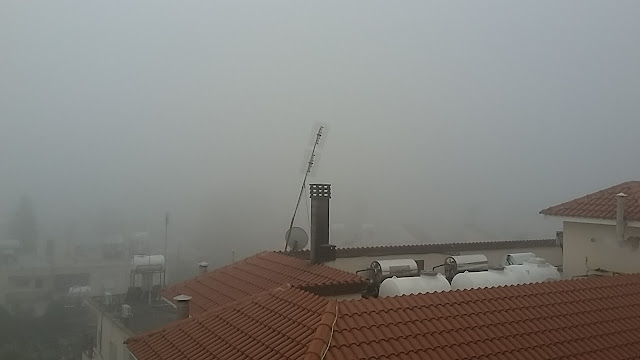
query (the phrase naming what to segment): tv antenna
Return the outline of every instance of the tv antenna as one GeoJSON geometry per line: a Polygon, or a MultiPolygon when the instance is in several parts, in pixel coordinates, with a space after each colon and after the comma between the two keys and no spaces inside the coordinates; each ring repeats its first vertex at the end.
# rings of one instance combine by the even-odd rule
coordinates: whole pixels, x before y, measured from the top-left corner
{"type": "Polygon", "coordinates": [[[290,245],[290,240],[295,219],[300,203],[303,194],[306,186],[307,179],[314,169],[314,164],[317,161],[316,156],[316,150],[318,146],[322,146],[324,138],[326,138],[327,125],[320,124],[314,140],[312,137],[313,146],[307,162],[305,167],[303,168],[304,176],[299,194],[290,224],[289,229],[285,236],[285,242],[284,251],[287,252],[287,246],[290,245]]]}

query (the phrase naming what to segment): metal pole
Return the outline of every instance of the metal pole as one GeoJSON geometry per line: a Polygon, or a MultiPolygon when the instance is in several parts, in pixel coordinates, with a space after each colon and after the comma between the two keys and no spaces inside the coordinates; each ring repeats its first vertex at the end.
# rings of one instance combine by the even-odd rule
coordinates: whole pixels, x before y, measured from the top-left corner
{"type": "Polygon", "coordinates": [[[308,175],[310,172],[314,162],[315,152],[317,146],[319,142],[323,132],[324,126],[320,126],[317,135],[316,133],[316,138],[308,164],[297,201],[287,234],[286,235],[285,243],[284,248],[284,252],[286,252],[292,229],[294,224],[295,218],[300,202],[302,196],[304,191],[308,175]]]}
{"type": "Polygon", "coordinates": [[[165,215],[165,241],[164,248],[165,266],[163,279],[162,283],[163,289],[166,285],[166,269],[168,261],[167,258],[168,230],[169,214],[168,210],[165,215]]]}

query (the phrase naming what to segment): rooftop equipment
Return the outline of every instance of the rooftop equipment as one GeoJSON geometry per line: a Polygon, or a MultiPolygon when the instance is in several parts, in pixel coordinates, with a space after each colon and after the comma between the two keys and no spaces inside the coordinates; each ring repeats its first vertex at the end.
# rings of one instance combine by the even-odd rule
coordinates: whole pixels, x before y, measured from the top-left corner
{"type": "Polygon", "coordinates": [[[379,285],[386,279],[392,277],[410,277],[419,275],[418,265],[414,259],[396,259],[394,260],[383,260],[373,261],[369,267],[373,270],[372,283],[379,285]]]}
{"type": "Polygon", "coordinates": [[[526,261],[521,265],[511,265],[506,267],[506,270],[515,273],[523,279],[521,283],[531,283],[542,282],[552,280],[560,280],[561,276],[556,267],[548,263],[542,258],[536,257],[526,261]]]}
{"type": "Polygon", "coordinates": [[[137,273],[150,272],[160,272],[164,271],[165,267],[165,257],[162,255],[134,255],[131,262],[132,270],[137,273]]]}
{"type": "Polygon", "coordinates": [[[287,249],[291,251],[295,251],[304,249],[308,243],[309,238],[305,230],[299,227],[292,227],[290,231],[285,234],[286,244],[287,249]]]}
{"type": "Polygon", "coordinates": [[[506,271],[504,267],[492,267],[486,271],[474,272],[467,272],[456,274],[451,283],[452,290],[459,290],[479,288],[499,286],[515,285],[521,283],[522,279],[517,273],[506,271]]]}
{"type": "Polygon", "coordinates": [[[130,301],[145,299],[149,303],[151,303],[152,297],[155,298],[157,292],[159,295],[159,291],[155,289],[165,282],[165,270],[166,268],[164,255],[134,255],[131,261],[130,281],[129,288],[141,288],[141,294],[128,291],[127,298],[130,301]],[[138,285],[137,277],[141,279],[141,285],[138,285]],[[134,295],[142,295],[140,299],[135,298],[134,295]],[[159,273],[159,277],[155,275],[159,273]]]}
{"type": "Polygon", "coordinates": [[[91,294],[91,287],[87,286],[73,286],[69,288],[68,295],[69,297],[78,298],[82,298],[89,297],[91,294]]]}
{"type": "Polygon", "coordinates": [[[385,279],[380,286],[379,291],[379,296],[383,297],[405,295],[411,294],[430,293],[451,290],[451,286],[445,277],[445,276],[434,271],[422,271],[418,277],[409,277],[399,278],[395,276],[385,279]]]}
{"type": "Polygon", "coordinates": [[[488,270],[488,261],[486,256],[481,254],[474,254],[472,255],[460,255],[447,257],[444,264],[445,270],[445,276],[450,282],[457,274],[465,272],[475,272],[488,270]]]}
{"type": "Polygon", "coordinates": [[[123,319],[126,319],[133,318],[133,313],[131,305],[123,304],[121,314],[123,319]]]}
{"type": "Polygon", "coordinates": [[[507,254],[504,259],[503,264],[504,266],[513,265],[521,265],[525,262],[532,259],[536,258],[536,255],[533,253],[527,252],[529,253],[519,253],[507,254]]]}
{"type": "Polygon", "coordinates": [[[535,258],[526,262],[522,265],[509,265],[505,267],[492,267],[488,271],[476,272],[465,272],[456,275],[451,282],[451,286],[453,290],[457,290],[479,288],[534,283],[556,280],[560,280],[560,274],[555,266],[547,263],[544,259],[539,258],[535,258]]]}

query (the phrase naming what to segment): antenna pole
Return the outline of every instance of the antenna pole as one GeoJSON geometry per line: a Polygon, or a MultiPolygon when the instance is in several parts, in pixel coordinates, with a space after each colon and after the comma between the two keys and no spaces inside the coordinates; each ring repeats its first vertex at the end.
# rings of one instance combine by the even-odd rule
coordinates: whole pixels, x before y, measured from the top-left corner
{"type": "Polygon", "coordinates": [[[320,126],[318,131],[316,135],[316,139],[314,144],[313,149],[308,162],[307,168],[305,173],[300,191],[296,204],[294,211],[287,234],[285,243],[284,248],[284,252],[286,252],[288,243],[290,238],[295,219],[296,214],[305,188],[308,175],[310,172],[314,162],[316,148],[319,143],[321,137],[325,126],[320,126]]]}
{"type": "Polygon", "coordinates": [[[166,276],[167,258],[168,230],[169,217],[169,213],[168,210],[165,214],[165,239],[164,248],[165,266],[163,280],[163,285],[162,283],[163,289],[166,285],[166,276]]]}

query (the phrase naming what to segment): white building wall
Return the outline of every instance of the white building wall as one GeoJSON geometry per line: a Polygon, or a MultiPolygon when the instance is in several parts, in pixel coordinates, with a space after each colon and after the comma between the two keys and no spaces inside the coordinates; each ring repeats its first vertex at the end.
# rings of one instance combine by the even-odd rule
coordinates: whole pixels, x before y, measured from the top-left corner
{"type": "MultiPolygon", "coordinates": [[[[621,246],[617,243],[615,225],[608,225],[589,223],[582,223],[565,221],[563,226],[564,234],[564,253],[563,260],[565,277],[586,275],[588,270],[603,269],[609,271],[627,273],[640,273],[640,249],[635,249],[630,246],[621,246]]],[[[625,238],[632,236],[640,237],[640,228],[627,226],[625,230],[625,238]]]]}
{"type": "Polygon", "coordinates": [[[115,318],[114,315],[98,311],[97,328],[97,333],[96,337],[97,341],[96,348],[96,359],[105,360],[129,360],[129,352],[124,342],[125,340],[134,335],[122,324],[120,320],[115,318]]]}

